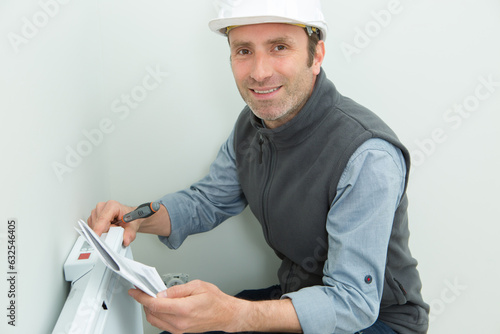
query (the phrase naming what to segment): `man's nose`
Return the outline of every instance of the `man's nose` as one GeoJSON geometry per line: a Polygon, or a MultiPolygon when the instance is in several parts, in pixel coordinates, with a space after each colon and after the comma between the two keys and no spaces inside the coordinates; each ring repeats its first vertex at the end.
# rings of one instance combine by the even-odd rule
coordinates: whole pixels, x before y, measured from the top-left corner
{"type": "Polygon", "coordinates": [[[262,53],[255,53],[254,61],[252,69],[251,76],[255,81],[259,82],[263,82],[267,79],[272,76],[273,72],[271,61],[268,56],[262,53]]]}

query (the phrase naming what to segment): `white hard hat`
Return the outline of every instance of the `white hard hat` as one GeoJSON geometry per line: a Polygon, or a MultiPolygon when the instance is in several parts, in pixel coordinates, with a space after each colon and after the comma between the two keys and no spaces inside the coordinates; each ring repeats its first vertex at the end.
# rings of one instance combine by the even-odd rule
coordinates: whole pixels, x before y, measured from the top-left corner
{"type": "Polygon", "coordinates": [[[217,0],[219,4],[219,11],[218,18],[214,19],[209,22],[209,28],[215,32],[225,36],[227,33],[227,28],[236,26],[266,23],[284,23],[295,24],[319,29],[320,33],[320,39],[326,40],[327,32],[327,26],[321,8],[321,4],[320,0],[217,0]]]}

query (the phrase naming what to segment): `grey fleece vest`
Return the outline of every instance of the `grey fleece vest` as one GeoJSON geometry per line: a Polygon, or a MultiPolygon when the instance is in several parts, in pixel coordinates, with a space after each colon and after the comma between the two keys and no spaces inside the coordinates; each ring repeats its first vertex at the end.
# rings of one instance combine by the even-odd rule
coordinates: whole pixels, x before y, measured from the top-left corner
{"type": "MultiPolygon", "coordinates": [[[[381,138],[401,149],[405,158],[408,178],[410,162],[409,153],[389,127],[372,112],[338,93],[333,83],[328,80],[322,70],[317,79],[313,93],[304,107],[291,121],[276,129],[264,128],[260,120],[254,116],[248,106],[244,108],[236,124],[234,142],[238,175],[245,196],[253,213],[261,224],[267,242],[282,260],[278,275],[283,292],[288,293],[308,286],[322,285],[322,273],[327,254],[328,242],[326,227],[326,218],[336,193],[337,185],[350,157],[361,144],[371,138],[381,138]]],[[[389,244],[383,294],[379,318],[400,333],[425,333],[428,326],[428,305],[423,302],[420,291],[421,285],[416,260],[412,258],[408,245],[409,232],[407,214],[408,199],[404,193],[396,212],[389,244]]]]}

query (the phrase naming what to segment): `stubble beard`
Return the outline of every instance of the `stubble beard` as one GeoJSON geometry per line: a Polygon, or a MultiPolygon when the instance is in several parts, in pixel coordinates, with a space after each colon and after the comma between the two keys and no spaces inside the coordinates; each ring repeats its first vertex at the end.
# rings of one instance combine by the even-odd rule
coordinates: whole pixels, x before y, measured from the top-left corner
{"type": "Polygon", "coordinates": [[[276,121],[281,119],[286,120],[293,118],[302,108],[309,98],[312,92],[312,85],[314,76],[309,66],[300,77],[291,85],[289,79],[279,77],[276,81],[280,83],[274,85],[267,82],[260,83],[260,84],[246,80],[243,82],[242,87],[238,86],[241,96],[255,115],[262,120],[271,122],[276,121]],[[278,100],[268,100],[262,101],[256,100],[252,95],[253,93],[246,87],[274,87],[282,85],[280,94],[284,94],[282,98],[278,100]]]}

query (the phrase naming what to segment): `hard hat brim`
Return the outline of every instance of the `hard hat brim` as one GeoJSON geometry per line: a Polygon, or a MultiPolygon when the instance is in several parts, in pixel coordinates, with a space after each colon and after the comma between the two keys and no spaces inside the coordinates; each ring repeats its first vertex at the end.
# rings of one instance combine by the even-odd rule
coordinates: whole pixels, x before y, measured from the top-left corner
{"type": "Polygon", "coordinates": [[[214,19],[209,22],[209,27],[212,31],[221,35],[226,36],[226,27],[237,26],[258,24],[269,23],[275,23],[298,24],[315,27],[320,30],[320,39],[325,41],[326,37],[326,28],[324,22],[306,22],[299,20],[295,20],[288,17],[272,16],[249,16],[245,17],[238,17],[228,18],[214,19]]]}

